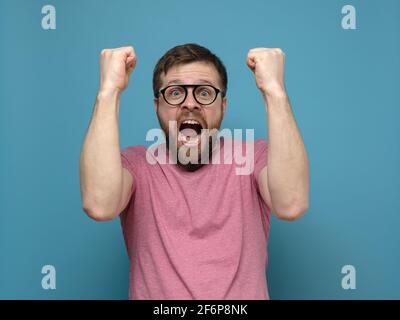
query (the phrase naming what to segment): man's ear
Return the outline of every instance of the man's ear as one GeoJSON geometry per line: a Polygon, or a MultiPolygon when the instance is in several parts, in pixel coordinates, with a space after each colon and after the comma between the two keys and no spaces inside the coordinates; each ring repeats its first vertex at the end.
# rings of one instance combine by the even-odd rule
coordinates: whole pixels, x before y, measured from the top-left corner
{"type": "Polygon", "coordinates": [[[155,111],[157,112],[158,106],[158,98],[154,98],[153,101],[155,111]]]}
{"type": "Polygon", "coordinates": [[[225,112],[227,104],[227,100],[226,96],[224,96],[222,101],[223,113],[224,115],[225,113],[225,112]]]}

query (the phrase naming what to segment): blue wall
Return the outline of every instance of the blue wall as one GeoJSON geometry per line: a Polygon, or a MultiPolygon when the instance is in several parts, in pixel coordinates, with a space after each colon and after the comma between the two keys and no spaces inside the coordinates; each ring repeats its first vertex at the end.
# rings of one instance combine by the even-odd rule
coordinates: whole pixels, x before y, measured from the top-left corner
{"type": "Polygon", "coordinates": [[[99,79],[98,57],[102,48],[134,45],[139,61],[122,100],[120,116],[121,146],[144,144],[147,130],[159,126],[152,105],[151,76],[155,62],[169,47],[188,42],[197,42],[216,52],[226,64],[229,74],[228,107],[223,128],[254,128],[256,137],[266,137],[266,126],[262,100],[244,60],[248,51],[252,47],[281,47],[286,53],[286,83],[295,115],[309,153],[311,169],[310,209],[303,219],[290,223],[273,219],[269,247],[269,286],[272,299],[320,299],[400,298],[400,233],[400,167],[399,56],[400,2],[395,0],[303,1],[276,0],[272,1],[143,1],[2,1],[0,8],[0,298],[43,299],[126,299],[128,288],[128,261],[118,220],[102,223],[91,221],[81,209],[79,185],[79,154],[91,114],[99,79]],[[342,6],[352,4],[357,10],[357,30],[345,30],[341,28],[342,6]],[[49,263],[57,269],[57,289],[43,291],[41,268],[49,263]],[[341,267],[348,264],[356,268],[357,289],[352,290],[341,289],[341,267]],[[47,4],[56,6],[57,30],[43,30],[41,8],[47,4]]]}

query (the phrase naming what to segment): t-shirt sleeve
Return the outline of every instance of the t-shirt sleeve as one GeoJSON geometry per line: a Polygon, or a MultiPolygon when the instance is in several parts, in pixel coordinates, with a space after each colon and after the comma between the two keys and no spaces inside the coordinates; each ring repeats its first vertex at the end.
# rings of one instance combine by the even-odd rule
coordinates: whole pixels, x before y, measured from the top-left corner
{"type": "MultiPolygon", "coordinates": [[[[132,162],[134,162],[134,157],[133,159],[131,150],[128,149],[130,148],[125,148],[120,151],[121,156],[121,161],[122,167],[128,170],[132,176],[135,181],[137,178],[134,169],[135,168],[132,162]]],[[[131,193],[133,193],[135,188],[135,183],[133,183],[131,193]]]]}
{"type": "Polygon", "coordinates": [[[253,175],[254,173],[254,178],[257,179],[259,174],[264,167],[267,166],[268,148],[268,146],[267,141],[263,140],[256,140],[254,143],[254,170],[253,175]]]}

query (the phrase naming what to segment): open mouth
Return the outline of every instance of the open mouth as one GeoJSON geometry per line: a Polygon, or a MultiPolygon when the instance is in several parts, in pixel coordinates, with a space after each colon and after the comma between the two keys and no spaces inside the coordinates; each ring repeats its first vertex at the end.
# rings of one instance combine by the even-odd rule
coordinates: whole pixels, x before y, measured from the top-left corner
{"type": "Polygon", "coordinates": [[[185,145],[190,146],[194,146],[199,144],[203,127],[201,123],[199,121],[190,119],[189,120],[185,120],[180,124],[179,129],[178,141],[182,142],[185,145]]]}

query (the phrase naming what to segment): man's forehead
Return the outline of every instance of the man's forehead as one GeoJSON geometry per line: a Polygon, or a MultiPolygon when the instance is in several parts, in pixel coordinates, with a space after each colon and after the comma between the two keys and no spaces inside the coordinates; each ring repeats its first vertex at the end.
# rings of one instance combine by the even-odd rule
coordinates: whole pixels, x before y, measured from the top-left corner
{"type": "Polygon", "coordinates": [[[178,65],[171,67],[163,77],[163,81],[166,85],[173,84],[181,84],[186,83],[189,81],[195,81],[200,84],[208,84],[215,85],[218,80],[219,80],[219,76],[215,68],[212,64],[201,62],[196,62],[194,63],[178,65]]]}
{"type": "MultiPolygon", "coordinates": [[[[180,79],[170,79],[167,81],[167,85],[178,84],[186,84],[187,82],[187,81],[180,79]]],[[[211,85],[215,84],[213,82],[206,79],[194,79],[194,82],[195,80],[197,84],[207,84],[211,85]]]]}

